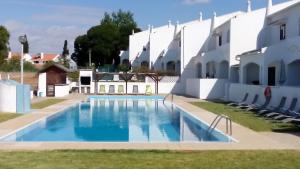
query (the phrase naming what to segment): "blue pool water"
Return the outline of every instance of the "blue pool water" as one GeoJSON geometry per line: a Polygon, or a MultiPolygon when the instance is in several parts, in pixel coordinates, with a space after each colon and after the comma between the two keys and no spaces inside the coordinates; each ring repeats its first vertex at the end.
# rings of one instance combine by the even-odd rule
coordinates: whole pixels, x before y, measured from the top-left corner
{"type": "Polygon", "coordinates": [[[21,141],[25,142],[38,141],[73,141],[77,142],[81,141],[96,142],[194,142],[203,141],[226,142],[230,141],[229,137],[217,131],[207,132],[208,126],[169,102],[163,102],[161,97],[145,97],[133,96],[129,97],[121,96],[98,96],[96,97],[90,97],[89,101],[80,103],[54,115],[34,123],[23,129],[2,139],[2,141],[21,141]]]}

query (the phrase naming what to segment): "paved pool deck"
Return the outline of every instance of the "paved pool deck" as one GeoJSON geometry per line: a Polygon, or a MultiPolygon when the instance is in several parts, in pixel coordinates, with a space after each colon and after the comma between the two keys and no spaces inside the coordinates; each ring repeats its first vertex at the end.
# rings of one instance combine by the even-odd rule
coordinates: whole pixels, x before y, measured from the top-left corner
{"type": "MultiPolygon", "coordinates": [[[[300,133],[290,133],[292,134],[284,133],[262,132],[256,132],[233,122],[233,133],[232,137],[238,142],[224,143],[209,142],[203,143],[118,143],[88,142],[5,142],[0,143],[0,150],[54,150],[73,149],[96,150],[110,150],[123,149],[146,150],[300,150],[300,133]]],[[[2,123],[0,123],[0,137],[8,134],[23,127],[36,121],[52,115],[64,109],[81,101],[86,100],[87,96],[78,94],[73,94],[67,97],[66,96],[66,101],[39,110],[35,110],[31,113],[2,123]]],[[[190,104],[189,102],[200,100],[181,96],[174,96],[174,103],[197,117],[210,124],[217,115],[190,104]]],[[[224,132],[226,127],[224,119],[217,128],[224,132]]]]}

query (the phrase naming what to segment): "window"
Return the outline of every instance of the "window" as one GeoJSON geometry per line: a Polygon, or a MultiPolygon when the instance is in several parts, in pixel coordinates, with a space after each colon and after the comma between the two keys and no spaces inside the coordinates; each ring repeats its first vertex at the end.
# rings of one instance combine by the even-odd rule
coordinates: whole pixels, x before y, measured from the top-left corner
{"type": "Polygon", "coordinates": [[[222,35],[219,35],[218,38],[218,45],[221,46],[222,46],[222,35]]]}
{"type": "Polygon", "coordinates": [[[143,51],[147,51],[147,47],[143,46],[143,51]]]}
{"type": "Polygon", "coordinates": [[[179,47],[181,47],[181,39],[178,43],[179,47]]]}
{"type": "Polygon", "coordinates": [[[280,24],[280,40],[282,40],[286,39],[286,24],[282,24],[281,26],[280,24]]]}

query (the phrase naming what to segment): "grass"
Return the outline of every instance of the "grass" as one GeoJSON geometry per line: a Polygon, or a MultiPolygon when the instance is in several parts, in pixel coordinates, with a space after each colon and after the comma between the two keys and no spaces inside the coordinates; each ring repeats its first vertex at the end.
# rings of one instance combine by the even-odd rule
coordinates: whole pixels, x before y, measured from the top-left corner
{"type": "Polygon", "coordinates": [[[60,151],[14,152],[0,152],[0,168],[10,169],[21,169],[25,168],[36,169],[50,169],[54,168],[61,169],[68,169],[72,168],[77,169],[140,169],[198,169],[196,168],[207,169],[259,169],[265,168],[272,169],[300,169],[300,151],[212,151],[190,152],[160,151],[74,151],[70,150],[68,151],[60,151]]]}
{"type": "Polygon", "coordinates": [[[21,116],[20,114],[14,113],[1,113],[0,111],[0,123],[14,118],[21,116]]]}
{"type": "Polygon", "coordinates": [[[65,101],[65,99],[46,99],[48,100],[44,100],[36,103],[31,104],[31,108],[34,109],[42,109],[55,104],[59,103],[63,101],[65,101]]]}
{"type": "Polygon", "coordinates": [[[247,111],[235,108],[236,107],[229,106],[224,103],[206,102],[193,102],[192,104],[216,114],[223,114],[229,116],[233,121],[251,129],[257,131],[274,131],[279,132],[296,131],[300,132],[300,127],[290,123],[281,123],[277,121],[265,119],[256,115],[252,112],[251,111],[247,111]]]}

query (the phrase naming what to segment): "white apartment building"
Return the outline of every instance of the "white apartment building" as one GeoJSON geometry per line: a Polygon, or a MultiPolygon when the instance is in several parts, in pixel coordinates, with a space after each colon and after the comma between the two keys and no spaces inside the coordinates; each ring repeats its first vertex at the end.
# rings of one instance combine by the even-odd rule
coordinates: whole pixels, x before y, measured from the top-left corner
{"type": "MultiPolygon", "coordinates": [[[[287,58],[285,48],[282,40],[277,36],[283,36],[286,45],[291,43],[288,50],[292,51],[294,59],[290,58],[290,62],[286,64],[287,72],[296,72],[297,67],[296,54],[299,48],[296,44],[297,37],[300,32],[298,29],[299,23],[297,9],[298,0],[289,1],[272,6],[272,0],[266,0],[267,7],[251,11],[251,1],[247,0],[247,9],[244,12],[240,11],[220,16],[215,13],[211,19],[203,20],[201,13],[199,19],[191,22],[180,24],[177,22],[174,26],[170,21],[167,25],[156,28],[149,26],[148,30],[137,33],[133,33],[130,37],[130,43],[128,61],[133,67],[146,66],[152,69],[159,70],[174,71],[180,77],[177,83],[177,87],[178,91],[172,91],[176,93],[189,95],[204,99],[209,99],[220,98],[229,99],[230,84],[235,83],[242,83],[268,85],[267,75],[268,71],[275,71],[267,68],[262,71],[262,64],[263,60],[273,61],[267,56],[275,58],[271,51],[272,47],[274,52],[281,57],[287,58]],[[257,63],[259,71],[250,64],[249,70],[245,72],[245,66],[249,66],[248,62],[252,62],[257,63]],[[279,28],[282,32],[286,31],[286,34],[281,35],[277,34],[279,28]],[[288,64],[294,62],[289,68],[288,64]]],[[[293,79],[293,73],[288,73],[286,84],[298,84],[300,80],[293,79]]],[[[279,70],[277,67],[275,78],[279,76],[279,70]]],[[[271,62],[279,67],[278,58],[276,63],[271,62]]]]}

